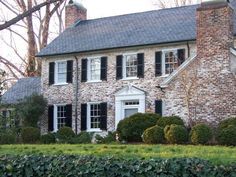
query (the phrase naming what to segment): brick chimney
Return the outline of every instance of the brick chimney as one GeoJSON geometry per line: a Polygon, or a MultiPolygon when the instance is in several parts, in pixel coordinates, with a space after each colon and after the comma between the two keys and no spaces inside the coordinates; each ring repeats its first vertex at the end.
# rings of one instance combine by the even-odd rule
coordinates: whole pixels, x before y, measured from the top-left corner
{"type": "Polygon", "coordinates": [[[197,50],[199,57],[205,57],[219,54],[222,55],[222,50],[229,50],[231,46],[232,48],[233,46],[233,17],[234,11],[230,4],[227,0],[203,0],[200,6],[197,10],[197,50]]]}
{"type": "Polygon", "coordinates": [[[87,20],[87,10],[82,4],[75,2],[72,0],[70,0],[68,4],[65,9],[65,27],[67,28],[74,24],[76,22],[80,20],[80,21],[83,20],[87,20]]]}

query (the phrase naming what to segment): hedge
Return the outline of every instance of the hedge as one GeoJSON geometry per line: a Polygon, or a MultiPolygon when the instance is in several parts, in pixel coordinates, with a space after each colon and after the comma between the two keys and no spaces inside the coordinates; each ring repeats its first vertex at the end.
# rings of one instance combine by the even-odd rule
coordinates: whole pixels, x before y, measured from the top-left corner
{"type": "Polygon", "coordinates": [[[76,176],[83,177],[147,177],[155,176],[168,177],[181,177],[185,176],[192,177],[221,177],[223,176],[232,177],[236,175],[236,164],[232,164],[227,166],[216,166],[207,161],[195,158],[152,159],[148,160],[136,159],[121,159],[110,157],[75,156],[45,156],[41,155],[41,156],[30,155],[28,156],[4,156],[0,157],[0,177],[18,177],[22,176],[27,177],[57,177],[61,176],[66,177],[72,177],[76,176]]]}

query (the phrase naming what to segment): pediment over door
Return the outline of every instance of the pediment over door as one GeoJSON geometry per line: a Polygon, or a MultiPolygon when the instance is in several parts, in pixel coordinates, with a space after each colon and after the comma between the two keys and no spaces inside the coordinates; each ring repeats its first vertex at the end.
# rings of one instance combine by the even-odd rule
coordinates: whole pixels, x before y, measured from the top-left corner
{"type": "Polygon", "coordinates": [[[128,96],[135,95],[145,95],[145,91],[142,90],[132,85],[128,85],[124,87],[120,90],[115,93],[116,98],[118,95],[118,97],[121,96],[126,96],[130,95],[128,96]]]}

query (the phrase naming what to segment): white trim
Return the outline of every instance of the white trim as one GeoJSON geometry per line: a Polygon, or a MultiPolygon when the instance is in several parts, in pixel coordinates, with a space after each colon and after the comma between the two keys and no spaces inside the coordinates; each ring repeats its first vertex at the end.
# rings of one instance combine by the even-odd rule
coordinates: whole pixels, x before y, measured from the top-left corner
{"type": "MultiPolygon", "coordinates": [[[[125,61],[126,58],[124,57],[132,55],[136,55],[136,59],[138,60],[138,53],[123,53],[122,56],[122,80],[133,80],[138,79],[137,75],[136,77],[126,77],[126,59],[125,61]]],[[[138,71],[138,64],[137,66],[137,73],[138,71]]],[[[137,74],[138,76],[138,73],[137,74]]]]}
{"type": "Polygon", "coordinates": [[[189,58],[185,60],[185,62],[181,64],[178,68],[167,77],[160,85],[162,88],[168,87],[168,84],[182,71],[193,61],[195,60],[196,56],[196,55],[194,56],[189,58]]]}
{"type": "Polygon", "coordinates": [[[230,48],[230,52],[234,55],[236,56],[236,50],[234,48],[230,48]]]}
{"type": "Polygon", "coordinates": [[[99,132],[103,131],[99,128],[91,128],[91,121],[90,108],[91,104],[100,104],[103,102],[88,102],[87,105],[87,124],[86,131],[89,132],[99,132]]]}
{"type": "MultiPolygon", "coordinates": [[[[143,113],[145,113],[146,106],[145,105],[145,92],[138,89],[134,87],[129,85],[130,86],[127,86],[122,89],[115,94],[115,128],[117,128],[117,126],[120,120],[122,120],[124,117],[124,102],[127,101],[132,101],[134,100],[139,101],[138,110],[138,112],[143,113]]],[[[129,108],[133,107],[137,108],[137,105],[128,106],[131,107],[129,108]]]]}
{"type": "Polygon", "coordinates": [[[92,57],[88,57],[87,60],[87,83],[100,82],[102,82],[102,80],[92,80],[91,77],[91,60],[94,59],[99,59],[100,61],[100,78],[101,76],[101,60],[102,56],[94,56],[92,57]]]}
{"type": "MultiPolygon", "coordinates": [[[[55,64],[54,68],[55,66],[54,71],[54,82],[55,80],[54,85],[64,85],[69,84],[66,82],[68,80],[65,80],[65,82],[64,82],[58,82],[58,63],[60,63],[65,62],[66,64],[66,71],[67,69],[67,60],[57,60],[56,62],[55,60],[55,64]]],[[[66,77],[67,79],[67,70],[66,72],[66,77]]]]}
{"type": "Polygon", "coordinates": [[[54,109],[53,114],[54,112],[53,119],[54,119],[53,122],[53,130],[54,128],[53,132],[57,132],[58,131],[58,127],[57,124],[58,126],[57,112],[57,107],[60,106],[65,106],[68,104],[54,104],[53,107],[54,105],[54,109]]]}

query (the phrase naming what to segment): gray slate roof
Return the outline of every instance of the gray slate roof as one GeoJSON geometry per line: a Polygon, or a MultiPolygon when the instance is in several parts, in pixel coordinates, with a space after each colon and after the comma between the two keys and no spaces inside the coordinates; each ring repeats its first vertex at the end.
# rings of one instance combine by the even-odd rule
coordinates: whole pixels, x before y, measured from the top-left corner
{"type": "Polygon", "coordinates": [[[28,96],[30,96],[35,93],[36,94],[41,94],[41,78],[39,77],[31,77],[27,78],[23,78],[18,80],[10,89],[6,91],[2,97],[1,103],[4,104],[13,104],[17,103],[21,100],[28,96]]]}
{"type": "MultiPolygon", "coordinates": [[[[37,56],[41,57],[43,56],[58,55],[76,53],[99,50],[125,47],[146,45],[176,42],[194,40],[196,39],[196,8],[200,5],[191,5],[182,7],[151,11],[103,18],[90,20],[81,21],[72,27],[67,29],[58,37],[40,52],[37,56]]],[[[231,3],[236,8],[236,0],[231,3]]],[[[236,16],[235,18],[235,25],[236,23],[236,16]]],[[[235,35],[236,33],[236,27],[235,29],[235,35]]]]}

